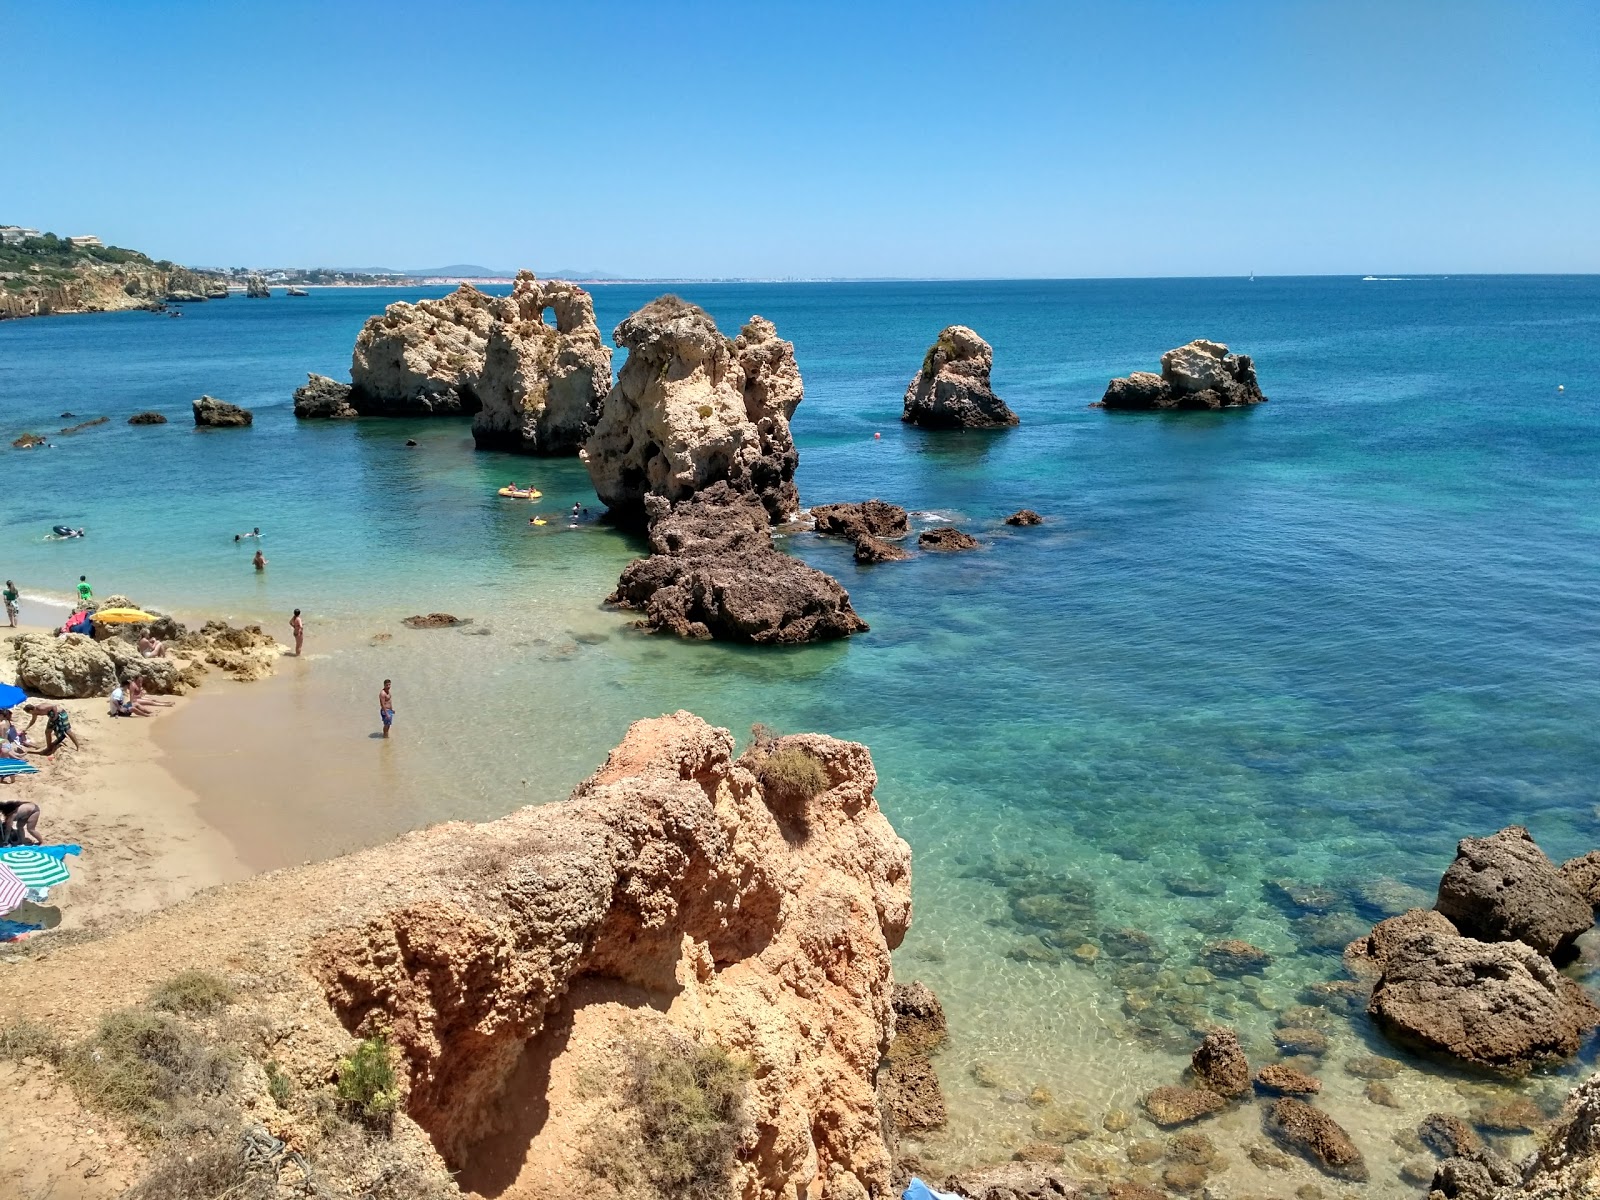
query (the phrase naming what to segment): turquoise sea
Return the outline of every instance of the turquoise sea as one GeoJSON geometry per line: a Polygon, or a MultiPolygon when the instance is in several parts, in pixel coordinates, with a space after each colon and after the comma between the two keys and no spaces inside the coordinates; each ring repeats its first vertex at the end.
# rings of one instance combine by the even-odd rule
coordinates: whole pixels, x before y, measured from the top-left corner
{"type": "MultiPolygon", "coordinates": [[[[1600,277],[1457,277],[846,284],[682,284],[730,332],[758,312],[794,341],[807,392],[794,423],[805,503],[881,497],[978,534],[981,552],[859,569],[845,545],[797,534],[786,547],[842,579],[872,631],[845,644],[761,652],[644,637],[598,604],[639,544],[592,521],[570,529],[558,515],[594,498],[580,465],[473,452],[466,422],[295,423],[289,397],[309,369],[343,377],[360,322],[387,303],[433,291],[336,290],[189,306],[181,320],[139,313],[0,322],[0,434],[47,433],[104,414],[113,419],[36,451],[1,450],[0,571],[37,599],[64,598],[79,576],[157,607],[268,620],[282,637],[292,606],[308,614],[311,657],[176,719],[203,723],[212,773],[234,783],[216,815],[248,836],[293,830],[299,858],[448,816],[483,817],[567,793],[635,719],[682,707],[741,732],[754,722],[857,739],[873,748],[884,809],[914,849],[916,918],[900,971],[932,982],[950,1008],[953,1042],[939,1064],[953,1105],[951,1129],[921,1146],[930,1164],[1008,1153],[1040,1117],[1020,1098],[1037,1083],[1090,1121],[1175,1077],[1200,1027],[1226,1019],[1270,1058],[1274,1025],[1317,981],[1339,978],[1338,947],[1376,918],[1433,890],[1458,838],[1521,821],[1557,860],[1600,846],[1600,277]],[[1110,414],[1090,408],[1111,376],[1156,367],[1161,351],[1201,335],[1254,355],[1268,405],[1225,414],[1110,414]],[[935,334],[950,323],[970,324],[995,345],[994,385],[1024,422],[1001,434],[920,433],[898,422],[903,389],[935,334]],[[1244,937],[1275,956],[1259,979],[1213,982],[1196,973],[1202,943],[1244,937]],[[193,431],[188,403],[204,391],[254,409],[250,431],[193,431]],[[396,617],[440,608],[471,617],[489,636],[401,630],[396,617]],[[397,742],[371,743],[376,685],[396,679],[397,742]],[[233,533],[260,525],[270,569],[258,578],[233,533]],[[546,495],[537,508],[496,498],[495,487],[533,479],[546,495]],[[292,790],[260,784],[286,758],[309,764],[292,790]],[[1013,531],[1000,518],[1023,505],[1045,514],[1045,526],[1013,531]],[[126,416],[151,407],[173,418],[168,426],[127,427],[126,416]],[[42,540],[56,522],[89,529],[80,543],[42,540]],[[250,723],[271,720],[272,746],[252,743],[250,723]]],[[[1369,1102],[1339,1061],[1383,1048],[1361,1016],[1292,1012],[1329,1033],[1325,1100],[1367,1151],[1375,1194],[1408,1194],[1392,1132],[1425,1107],[1465,1112],[1499,1090],[1420,1068],[1392,1082],[1402,1111],[1369,1102]]],[[[1265,1175],[1241,1151],[1260,1136],[1249,1108],[1211,1124],[1229,1159],[1217,1178],[1239,1195],[1312,1181],[1310,1170],[1265,1175]]],[[[603,330],[663,289],[618,285],[593,289],[603,330]]],[[[1110,1162],[1149,1126],[1074,1142],[1072,1152],[1110,1162]]],[[[1571,1071],[1522,1086],[1546,1105],[1569,1087],[1571,1071]]]]}

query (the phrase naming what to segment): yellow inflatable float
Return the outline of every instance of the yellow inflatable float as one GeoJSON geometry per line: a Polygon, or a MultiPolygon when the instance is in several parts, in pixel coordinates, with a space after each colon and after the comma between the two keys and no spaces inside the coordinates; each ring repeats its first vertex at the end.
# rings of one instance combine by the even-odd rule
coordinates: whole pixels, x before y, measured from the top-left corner
{"type": "Polygon", "coordinates": [[[503,497],[534,500],[542,497],[542,492],[535,488],[530,487],[525,489],[518,488],[513,485],[498,489],[498,495],[503,497]]]}

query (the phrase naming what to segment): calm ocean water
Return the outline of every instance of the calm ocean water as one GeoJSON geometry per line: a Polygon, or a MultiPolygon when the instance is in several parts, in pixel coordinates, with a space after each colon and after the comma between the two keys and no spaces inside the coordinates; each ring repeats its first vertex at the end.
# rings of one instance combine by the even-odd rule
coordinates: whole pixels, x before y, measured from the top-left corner
{"type": "MultiPolygon", "coordinates": [[[[873,631],[844,645],[765,653],[644,638],[597,604],[638,545],[597,525],[528,527],[529,507],[496,499],[494,486],[534,478],[549,516],[593,498],[580,465],[473,453],[466,423],[296,424],[289,397],[308,369],[343,377],[361,320],[402,293],[358,290],[190,306],[181,320],[131,313],[0,323],[0,423],[5,441],[107,413],[113,421],[29,453],[1,449],[7,518],[0,526],[0,571],[34,595],[65,595],[79,574],[147,604],[284,621],[294,605],[311,617],[313,658],[239,706],[277,704],[303,722],[292,749],[327,767],[306,782],[322,850],[444,816],[485,816],[566,793],[635,719],[684,706],[740,732],[754,721],[857,739],[873,748],[885,810],[915,850],[917,920],[901,968],[934,984],[952,1010],[952,1129],[923,1148],[934,1163],[1027,1137],[1036,1113],[1013,1101],[1036,1082],[1093,1116],[1171,1078],[1204,1021],[1230,1020],[1264,1056],[1276,1015],[1337,970],[1342,940],[1437,881],[1458,837],[1522,821],[1557,859],[1600,845],[1600,642],[1600,279],[1542,277],[681,286],[729,331],[758,311],[794,341],[808,392],[794,423],[806,503],[880,496],[978,533],[982,552],[858,569],[845,546],[797,535],[788,548],[842,579],[873,631]],[[1088,407],[1112,375],[1156,367],[1161,351],[1201,335],[1254,355],[1269,405],[1225,414],[1111,415],[1088,407]],[[1024,422],[1001,435],[920,434],[897,421],[904,386],[939,328],[969,323],[995,345],[994,385],[1024,422]],[[1245,937],[1276,956],[1259,985],[1194,983],[1200,944],[1219,935],[1245,937]],[[375,682],[395,676],[403,739],[374,767],[366,741],[375,682]],[[187,405],[204,391],[255,409],[251,431],[192,431],[187,405]],[[395,616],[441,608],[476,617],[492,636],[396,631],[395,616]],[[270,570],[258,579],[232,533],[263,527],[270,570]],[[1326,887],[1316,913],[1294,907],[1273,880],[1326,887]],[[1142,963],[1110,929],[1149,933],[1159,962],[1142,963]],[[999,519],[1022,505],[1045,514],[1043,528],[1009,531],[999,519]],[[84,542],[43,542],[55,522],[88,527],[84,542]],[[152,407],[173,424],[135,429],[125,417],[152,407]]],[[[1364,1143],[1378,1188],[1400,1194],[1395,1111],[1372,1105],[1334,1063],[1380,1046],[1361,1018],[1332,1020],[1327,1102],[1364,1143]]],[[[1402,1102],[1465,1108],[1478,1094],[1434,1070],[1396,1081],[1402,1102]]],[[[604,330],[660,290],[615,285],[594,290],[604,330]]],[[[243,786],[238,807],[269,823],[284,814],[243,786]]],[[[219,745],[218,769],[236,770],[250,750],[219,745]]],[[[1237,1113],[1217,1127],[1247,1141],[1255,1129],[1237,1113]]],[[[1541,1101],[1562,1090],[1552,1078],[1528,1085],[1541,1101]]]]}

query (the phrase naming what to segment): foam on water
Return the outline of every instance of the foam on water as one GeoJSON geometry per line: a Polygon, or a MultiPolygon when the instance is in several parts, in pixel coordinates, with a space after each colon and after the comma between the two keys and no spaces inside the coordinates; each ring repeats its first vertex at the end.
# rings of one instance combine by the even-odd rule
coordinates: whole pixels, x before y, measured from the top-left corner
{"type": "MultiPolygon", "coordinates": [[[[327,854],[444,817],[483,818],[566,794],[638,718],[685,707],[740,732],[754,721],[857,739],[873,747],[884,810],[913,847],[916,915],[898,970],[932,983],[949,1008],[951,1127],[919,1148],[931,1167],[1006,1154],[1041,1115],[1023,1101],[1037,1083],[1091,1122],[1177,1076],[1205,1022],[1236,1024],[1257,1061],[1271,1057],[1274,1023],[1318,982],[1340,978],[1337,949],[1353,930],[1432,891],[1458,837],[1520,820],[1557,859],[1598,844],[1600,657],[1591,622],[1599,602],[1600,282],[1590,279],[1415,279],[1411,289],[1366,289],[1349,280],[684,287],[728,329],[758,311],[795,341],[808,392],[795,422],[807,502],[883,497],[981,536],[982,551],[859,568],[846,544],[797,533],[784,546],[842,579],[873,631],[847,644],[768,652],[643,637],[598,604],[639,544],[599,525],[528,527],[528,517],[595,503],[580,464],[474,454],[463,423],[293,423],[287,397],[308,369],[338,374],[360,321],[395,293],[320,292],[292,304],[197,305],[177,324],[133,315],[0,324],[0,405],[9,438],[93,415],[165,408],[174,425],[88,429],[49,451],[1,452],[12,516],[0,532],[0,571],[36,594],[64,595],[79,574],[148,605],[269,620],[284,638],[290,608],[306,609],[309,654],[268,684],[232,688],[169,723],[222,822],[263,859],[327,854]],[[1254,355],[1270,404],[1249,412],[1147,416],[1089,410],[1110,375],[1153,367],[1164,348],[1210,336],[1254,355]],[[905,384],[938,329],[959,321],[995,343],[995,386],[1025,423],[1001,435],[923,434],[896,421],[905,384]],[[1259,979],[1201,981],[1204,943],[1242,937],[1274,956],[1259,979]],[[186,402],[204,390],[258,410],[251,431],[187,430],[186,402]],[[398,616],[443,609],[490,633],[403,630],[398,616]],[[396,679],[397,737],[375,742],[377,682],[396,679]],[[231,534],[257,525],[271,566],[258,576],[231,534]],[[492,495],[509,478],[534,478],[546,497],[536,506],[492,495]],[[1277,882],[1325,889],[1316,913],[1298,909],[1277,882]],[[89,528],[81,543],[38,540],[58,520],[89,528]],[[1036,530],[999,523],[1023,505],[1046,515],[1036,530]],[[1147,935],[1153,949],[1130,956],[1125,928],[1147,935]]],[[[1374,1105],[1340,1063],[1385,1048],[1360,1014],[1329,1013],[1324,1105],[1355,1134],[1374,1169],[1370,1195],[1407,1195],[1392,1134],[1434,1107],[1463,1113],[1498,1090],[1416,1063],[1390,1084],[1400,1109],[1374,1105]]],[[[1310,1167],[1264,1176],[1242,1149],[1260,1138],[1255,1107],[1208,1123],[1231,1163],[1218,1177],[1231,1194],[1282,1194],[1316,1178],[1310,1167]]],[[[609,286],[595,291],[604,327],[652,293],[609,286]]],[[[1075,1142],[1073,1152],[1110,1159],[1150,1126],[1075,1142]]],[[[1577,1066],[1520,1086],[1549,1105],[1577,1066]]]]}

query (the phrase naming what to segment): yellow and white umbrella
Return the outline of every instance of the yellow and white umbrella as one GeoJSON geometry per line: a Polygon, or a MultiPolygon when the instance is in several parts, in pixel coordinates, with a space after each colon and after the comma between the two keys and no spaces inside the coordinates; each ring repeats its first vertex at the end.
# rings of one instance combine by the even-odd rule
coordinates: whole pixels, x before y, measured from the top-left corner
{"type": "Polygon", "coordinates": [[[98,623],[122,624],[149,623],[158,620],[156,616],[134,608],[113,608],[100,610],[90,614],[92,619],[98,623]]]}

